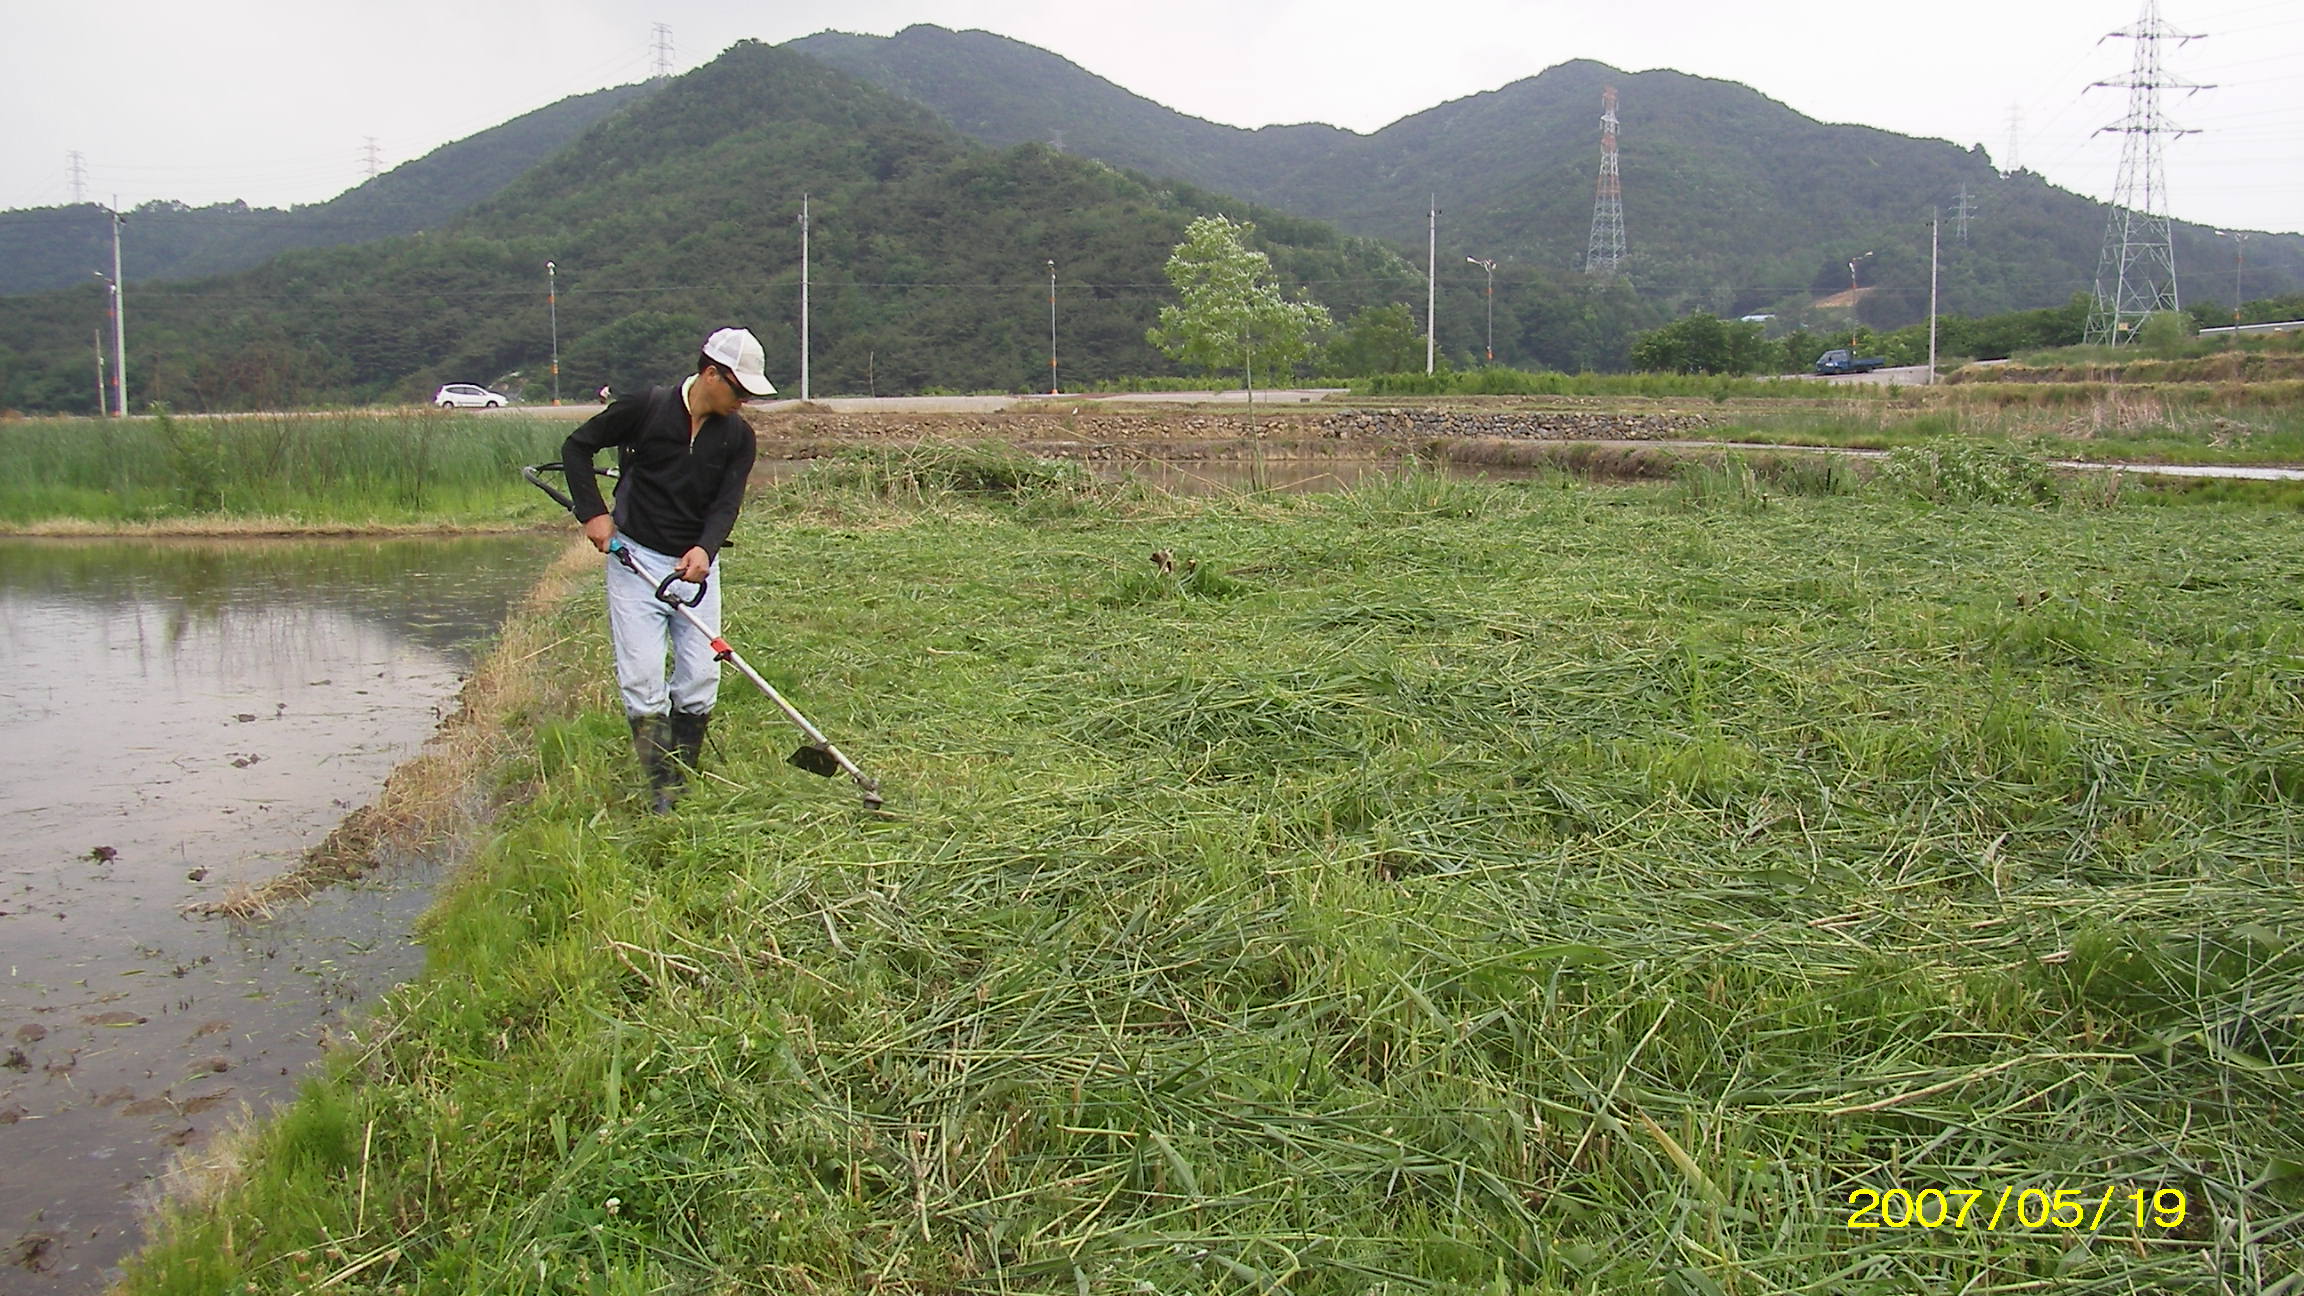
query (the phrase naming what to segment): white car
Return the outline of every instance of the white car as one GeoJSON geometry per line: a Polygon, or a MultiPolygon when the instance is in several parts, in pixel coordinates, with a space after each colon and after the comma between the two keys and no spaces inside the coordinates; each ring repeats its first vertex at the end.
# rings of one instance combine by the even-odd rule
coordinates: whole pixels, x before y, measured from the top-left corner
{"type": "Polygon", "coordinates": [[[433,398],[435,404],[441,409],[460,408],[500,408],[510,404],[507,396],[477,385],[464,383],[452,383],[440,387],[433,398]]]}

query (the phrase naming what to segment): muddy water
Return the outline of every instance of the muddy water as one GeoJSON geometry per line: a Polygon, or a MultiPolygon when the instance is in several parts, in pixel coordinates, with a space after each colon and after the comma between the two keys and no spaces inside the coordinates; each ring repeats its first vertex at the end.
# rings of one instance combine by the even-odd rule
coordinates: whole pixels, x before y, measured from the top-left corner
{"type": "Polygon", "coordinates": [[[137,1238],[137,1204],[180,1148],[197,1147],[241,1114],[289,1097],[329,1030],[422,964],[409,932],[433,881],[421,867],[388,871],[257,924],[187,915],[186,907],[282,872],[423,745],[509,605],[566,543],[564,535],[442,541],[0,541],[0,1004],[0,1295],[94,1292],[137,1238]]]}

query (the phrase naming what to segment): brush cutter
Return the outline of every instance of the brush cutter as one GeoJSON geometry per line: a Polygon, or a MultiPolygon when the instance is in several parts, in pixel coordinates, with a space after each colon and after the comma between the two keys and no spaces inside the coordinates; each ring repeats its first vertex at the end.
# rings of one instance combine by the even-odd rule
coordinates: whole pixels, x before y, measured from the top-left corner
{"type": "MultiPolygon", "coordinates": [[[[878,811],[884,803],[877,783],[827,739],[813,723],[771,685],[693,610],[706,596],[706,582],[696,582],[693,596],[684,599],[672,590],[673,585],[687,583],[675,574],[666,576],[656,587],[655,596],[708,637],[716,659],[731,664],[762,691],[808,739],[788,757],[788,762],[812,774],[829,777],[845,771],[859,789],[866,808],[878,811]]],[[[523,476],[573,515],[574,501],[542,477],[544,472],[565,472],[561,463],[549,463],[523,467],[523,476]]],[[[607,552],[634,573],[646,579],[620,536],[611,537],[607,552]]],[[[596,475],[613,479],[618,475],[612,470],[594,468],[596,475]]]]}

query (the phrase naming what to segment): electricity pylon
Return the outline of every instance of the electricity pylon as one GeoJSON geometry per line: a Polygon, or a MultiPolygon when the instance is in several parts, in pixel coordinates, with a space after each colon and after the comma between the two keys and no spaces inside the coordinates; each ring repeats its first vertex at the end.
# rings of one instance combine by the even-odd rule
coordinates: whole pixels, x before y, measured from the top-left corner
{"type": "Polygon", "coordinates": [[[1601,160],[1585,270],[1587,274],[1606,276],[1615,275],[1626,255],[1617,140],[1617,95],[1614,87],[1607,87],[1603,95],[1601,160]]]}
{"type": "Polygon", "coordinates": [[[2162,138],[2198,132],[2173,125],[2160,111],[2160,93],[2170,88],[2193,92],[2207,87],[2171,78],[2162,69],[2160,43],[2171,39],[2181,44],[2197,37],[2170,29],[2159,17],[2158,0],[2145,0],[2143,13],[2132,27],[2111,33],[2104,39],[2127,38],[2136,42],[2130,75],[2123,80],[2098,82],[2092,86],[2126,87],[2130,92],[2127,114],[2121,121],[2098,131],[2124,134],[2121,160],[2084,339],[2089,344],[2118,345],[2133,338],[2142,322],[2155,312],[2180,310],[2168,208],[2162,138]]]}

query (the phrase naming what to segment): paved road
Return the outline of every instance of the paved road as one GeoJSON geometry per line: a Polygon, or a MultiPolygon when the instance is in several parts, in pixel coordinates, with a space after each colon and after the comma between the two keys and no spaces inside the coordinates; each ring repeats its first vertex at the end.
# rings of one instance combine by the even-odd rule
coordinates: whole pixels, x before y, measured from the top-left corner
{"type": "Polygon", "coordinates": [[[1784,379],[1804,380],[1830,384],[1901,385],[1928,385],[1930,368],[1924,365],[1889,367],[1858,374],[1835,375],[1797,374],[1780,375],[1784,379]]]}

